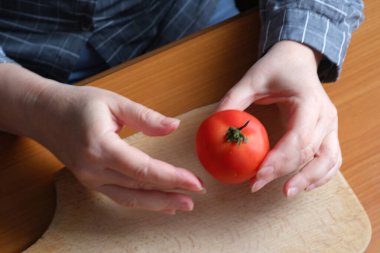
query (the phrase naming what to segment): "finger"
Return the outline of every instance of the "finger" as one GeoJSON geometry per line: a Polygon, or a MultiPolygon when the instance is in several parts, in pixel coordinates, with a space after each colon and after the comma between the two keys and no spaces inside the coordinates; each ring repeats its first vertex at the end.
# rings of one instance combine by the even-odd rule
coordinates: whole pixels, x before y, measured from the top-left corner
{"type": "Polygon", "coordinates": [[[330,179],[334,174],[340,166],[340,150],[338,138],[336,130],[327,136],[326,137],[321,146],[320,151],[316,157],[299,172],[290,179],[288,181],[285,185],[284,190],[286,197],[292,197],[306,189],[310,190],[316,187],[325,183],[325,179],[330,179]]]}
{"type": "Polygon", "coordinates": [[[107,167],[111,168],[139,182],[141,182],[167,188],[178,189],[200,192],[205,190],[200,179],[191,172],[185,169],[176,167],[172,165],[156,159],[154,159],[141,151],[131,146],[116,136],[112,138],[108,138],[107,142],[103,145],[105,158],[107,162],[107,167]]]}
{"type": "Polygon", "coordinates": [[[334,167],[328,171],[328,173],[321,179],[316,182],[311,184],[305,188],[305,191],[310,191],[327,183],[328,182],[336,175],[342,164],[342,160],[341,155],[339,155],[338,160],[338,161],[334,167]]]}
{"type": "Polygon", "coordinates": [[[245,75],[233,88],[231,88],[221,100],[217,108],[217,111],[229,110],[230,109],[244,110],[248,107],[254,102],[255,98],[255,93],[254,89],[251,84],[251,79],[247,76],[249,75],[245,75]]]}
{"type": "MultiPolygon", "coordinates": [[[[135,189],[154,190],[153,189],[160,190],[158,189],[156,188],[151,184],[143,182],[139,182],[130,177],[127,176],[119,172],[112,169],[107,168],[99,170],[93,170],[91,174],[91,180],[92,184],[90,188],[95,189],[103,185],[113,185],[122,187],[126,188],[135,189]]],[[[166,190],[172,190],[168,188],[167,188],[166,190]]],[[[163,190],[165,189],[159,189],[163,190]]]]}
{"type": "MultiPolygon", "coordinates": [[[[147,183],[143,181],[138,181],[119,172],[112,169],[106,168],[108,169],[103,169],[101,173],[97,175],[97,179],[98,183],[97,186],[106,185],[113,185],[122,187],[130,189],[155,190],[164,191],[173,191],[180,190],[177,188],[173,188],[172,186],[160,185],[149,183],[147,183]]],[[[206,192],[202,192],[200,193],[204,193],[206,192]]]]}
{"type": "Polygon", "coordinates": [[[143,209],[155,211],[161,211],[166,212],[169,210],[176,210],[189,211],[193,210],[194,204],[191,198],[183,194],[170,192],[166,192],[143,190],[134,190],[112,185],[104,185],[96,189],[100,192],[104,194],[120,205],[130,208],[139,209],[143,209]]]}
{"type": "Polygon", "coordinates": [[[114,112],[118,118],[118,119],[122,121],[123,125],[126,125],[142,132],[147,135],[154,136],[165,135],[170,133],[177,129],[180,123],[178,119],[167,117],[151,109],[123,97],[121,97],[115,107],[114,112]]]}
{"type": "Polygon", "coordinates": [[[321,145],[325,138],[327,136],[337,128],[335,124],[332,124],[323,117],[318,120],[314,130],[311,137],[310,136],[311,140],[307,146],[302,150],[301,151],[300,156],[301,154],[301,161],[299,167],[300,168],[304,167],[307,164],[312,160],[313,160],[315,155],[318,151],[320,149],[321,145]]]}
{"type": "MultiPolygon", "coordinates": [[[[298,169],[312,159],[314,152],[311,146],[313,141],[313,132],[316,127],[318,116],[315,109],[310,106],[295,106],[294,111],[290,117],[289,128],[285,134],[268,154],[259,169],[255,179],[251,180],[251,191],[256,192],[270,182],[275,179],[290,173],[298,169]]],[[[301,101],[300,104],[304,104],[301,101]]]]}

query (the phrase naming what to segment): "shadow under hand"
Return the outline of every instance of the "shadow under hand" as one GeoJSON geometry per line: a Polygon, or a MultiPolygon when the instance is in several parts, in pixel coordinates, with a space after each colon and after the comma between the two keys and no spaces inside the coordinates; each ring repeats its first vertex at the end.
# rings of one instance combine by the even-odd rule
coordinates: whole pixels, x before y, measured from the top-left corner
{"type": "Polygon", "coordinates": [[[285,132],[285,127],[283,122],[282,117],[278,108],[276,105],[253,105],[245,110],[256,117],[262,122],[265,127],[267,131],[270,142],[271,149],[276,144],[285,132]]]}

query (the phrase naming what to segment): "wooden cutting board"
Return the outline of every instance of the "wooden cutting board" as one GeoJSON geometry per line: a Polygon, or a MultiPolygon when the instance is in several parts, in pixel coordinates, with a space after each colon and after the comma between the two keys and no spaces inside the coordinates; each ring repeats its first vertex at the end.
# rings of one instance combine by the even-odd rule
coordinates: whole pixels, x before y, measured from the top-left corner
{"type": "Polygon", "coordinates": [[[197,253],[243,253],[247,252],[270,253],[276,252],[284,253],[311,252],[352,253],[363,252],[368,244],[371,236],[371,227],[367,215],[346,181],[340,173],[328,184],[309,193],[303,193],[292,199],[284,198],[281,191],[285,178],[273,182],[259,192],[252,194],[246,184],[238,185],[225,185],[216,181],[205,172],[196,158],[194,145],[195,133],[201,121],[215,109],[213,105],[194,110],[179,117],[182,121],[179,129],[174,133],[165,137],[147,137],[141,134],[137,134],[127,139],[129,143],[143,150],[152,156],[192,170],[204,180],[208,193],[200,196],[194,193],[195,209],[191,212],[178,213],[173,216],[146,211],[126,209],[115,204],[101,194],[91,192],[81,186],[67,169],[62,171],[57,175],[57,206],[55,216],[45,235],[24,252],[33,253],[62,252],[66,253],[123,252],[143,253],[148,252],[158,253],[162,252],[197,253]]]}

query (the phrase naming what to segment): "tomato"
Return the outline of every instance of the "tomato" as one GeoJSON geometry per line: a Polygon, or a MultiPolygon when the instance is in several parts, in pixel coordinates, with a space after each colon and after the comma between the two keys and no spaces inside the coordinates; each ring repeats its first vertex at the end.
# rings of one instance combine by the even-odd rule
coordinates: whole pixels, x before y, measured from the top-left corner
{"type": "Polygon", "coordinates": [[[222,182],[230,184],[237,184],[248,180],[254,177],[261,163],[264,159],[269,150],[269,142],[267,132],[265,128],[259,120],[252,115],[246,112],[237,110],[227,110],[214,113],[202,122],[197,132],[196,139],[196,149],[199,160],[203,166],[213,177],[222,182]]]}

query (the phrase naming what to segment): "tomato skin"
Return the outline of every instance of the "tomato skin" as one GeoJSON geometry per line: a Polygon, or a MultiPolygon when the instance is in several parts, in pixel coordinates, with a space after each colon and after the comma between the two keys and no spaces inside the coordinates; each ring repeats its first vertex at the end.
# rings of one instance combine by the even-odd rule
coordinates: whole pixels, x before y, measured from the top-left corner
{"type": "Polygon", "coordinates": [[[238,184],[248,180],[254,177],[261,163],[264,159],[269,150],[269,142],[267,133],[265,128],[259,120],[252,115],[246,112],[237,110],[225,110],[213,114],[203,121],[198,130],[196,137],[196,149],[199,160],[205,169],[215,178],[223,183],[232,184],[238,184]],[[226,133],[230,127],[238,128],[244,125],[249,120],[249,124],[240,131],[247,139],[247,143],[241,141],[240,145],[236,142],[229,142],[226,138],[226,133]]]}

